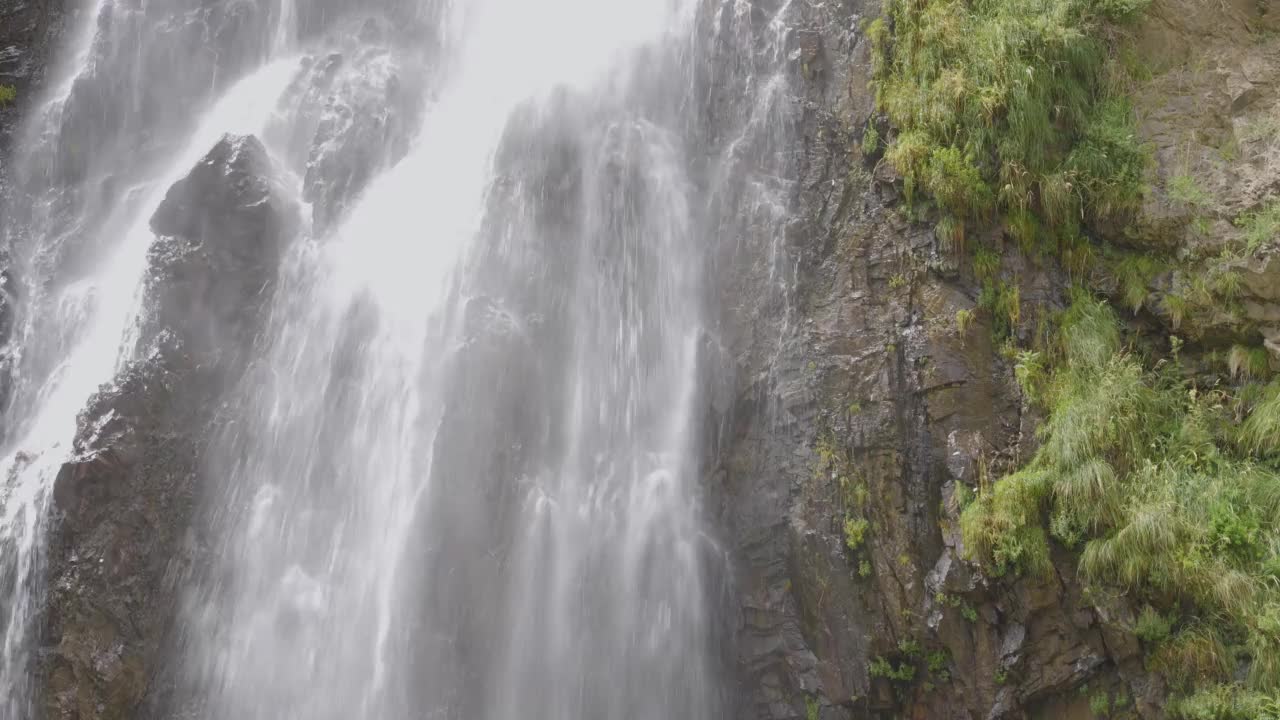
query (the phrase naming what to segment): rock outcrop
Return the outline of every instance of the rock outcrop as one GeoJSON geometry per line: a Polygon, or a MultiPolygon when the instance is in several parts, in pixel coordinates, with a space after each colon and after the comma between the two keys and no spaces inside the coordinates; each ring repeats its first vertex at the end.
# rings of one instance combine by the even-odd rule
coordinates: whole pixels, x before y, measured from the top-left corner
{"type": "Polygon", "coordinates": [[[74,460],[63,467],[54,487],[55,515],[49,551],[49,590],[41,667],[46,717],[87,719],[131,718],[146,695],[162,691],[153,684],[162,672],[160,649],[169,641],[178,591],[201,542],[190,529],[192,505],[202,479],[201,454],[216,431],[219,398],[241,372],[261,322],[260,308],[272,295],[280,253],[296,222],[296,207],[272,182],[272,170],[263,146],[254,137],[226,137],[185,178],[173,186],[151,222],[159,237],[150,254],[146,286],[147,306],[158,310],[143,322],[138,355],[113,386],[103,387],[81,416],[74,460]]]}
{"type": "Polygon", "coordinates": [[[56,46],[65,26],[65,10],[63,0],[3,0],[0,4],[0,89],[0,129],[0,170],[7,164],[10,143],[32,95],[38,93],[48,65],[51,52],[56,46]]]}
{"type": "MultiPolygon", "coordinates": [[[[1133,611],[1120,601],[1086,594],[1065,551],[1054,557],[1055,572],[1046,580],[988,578],[964,559],[957,495],[1010,472],[1034,453],[1038,418],[1021,396],[1010,364],[992,340],[990,321],[974,311],[980,283],[939,248],[929,224],[909,221],[899,209],[902,185],[876,152],[863,153],[863,134],[878,124],[868,77],[870,40],[859,30],[880,13],[878,4],[849,0],[794,10],[798,27],[788,41],[790,87],[803,111],[796,128],[796,186],[784,246],[797,271],[786,310],[750,310],[743,298],[767,298],[770,277],[759,261],[771,248],[749,245],[727,262],[724,326],[738,381],[728,437],[712,476],[738,560],[738,652],[749,718],[1091,718],[1091,701],[1145,718],[1165,717],[1163,681],[1143,668],[1142,649],[1132,633],[1133,611]]],[[[1230,219],[1276,197],[1274,151],[1280,132],[1258,136],[1276,101],[1276,43],[1264,31],[1277,19],[1247,2],[1212,8],[1158,0],[1134,35],[1154,64],[1167,52],[1181,53],[1135,99],[1162,178],[1188,172],[1186,158],[1215,198],[1207,213],[1228,241],[1238,238],[1230,219]]],[[[1276,325],[1271,259],[1242,260],[1244,317],[1202,321],[1222,344],[1276,325]]],[[[1051,313],[1066,306],[1066,273],[1030,261],[996,235],[988,243],[1004,249],[1004,270],[1020,278],[1023,312],[1051,313]]],[[[1195,214],[1157,197],[1146,218],[1169,214],[1181,234],[1195,214]]],[[[1158,311],[1136,319],[1172,334],[1178,327],[1158,311]]]]}

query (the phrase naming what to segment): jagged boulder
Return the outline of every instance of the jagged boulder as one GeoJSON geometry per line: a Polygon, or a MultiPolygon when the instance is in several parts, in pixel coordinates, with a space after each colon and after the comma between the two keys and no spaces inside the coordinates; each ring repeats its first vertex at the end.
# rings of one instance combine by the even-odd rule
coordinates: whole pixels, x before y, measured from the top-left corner
{"type": "Polygon", "coordinates": [[[150,222],[158,238],[150,249],[147,285],[147,313],[142,341],[146,343],[164,329],[177,333],[186,352],[202,356],[245,350],[251,341],[263,303],[269,300],[282,247],[297,226],[297,213],[283,189],[275,183],[269,157],[258,138],[226,136],[194,167],[190,174],[171,188],[150,222]]]}
{"type": "Polygon", "coordinates": [[[397,46],[385,19],[371,17],[347,20],[346,32],[326,46],[329,50],[303,58],[301,73],[283,99],[283,121],[271,131],[278,131],[288,162],[303,176],[304,198],[312,204],[313,222],[321,232],[339,218],[378,171],[397,162],[406,152],[422,105],[421,90],[426,84],[413,76],[423,72],[423,51],[397,46]]]}
{"type": "Polygon", "coordinates": [[[200,484],[203,452],[213,432],[217,401],[241,372],[261,322],[262,308],[272,295],[281,252],[295,225],[296,209],[274,184],[266,151],[254,137],[225,137],[170,191],[151,222],[159,237],[151,250],[140,356],[115,381],[95,394],[80,417],[74,459],[62,468],[54,486],[55,515],[49,548],[49,589],[41,665],[45,717],[90,720],[138,717],[137,708],[151,695],[165,691],[160,658],[174,619],[177,594],[200,541],[189,527],[193,503],[200,484]]]}

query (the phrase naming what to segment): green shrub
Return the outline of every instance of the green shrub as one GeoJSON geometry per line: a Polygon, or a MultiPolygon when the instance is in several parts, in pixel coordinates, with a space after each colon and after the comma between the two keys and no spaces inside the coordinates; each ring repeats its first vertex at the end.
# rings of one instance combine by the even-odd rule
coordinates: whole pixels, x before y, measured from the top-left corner
{"type": "Polygon", "coordinates": [[[1280,200],[1273,200],[1259,211],[1238,217],[1235,224],[1243,231],[1243,237],[1248,253],[1253,254],[1267,245],[1280,242],[1280,200]]]}
{"type": "Polygon", "coordinates": [[[864,518],[855,518],[851,517],[845,519],[844,528],[844,532],[846,544],[850,550],[856,551],[861,548],[865,540],[865,536],[869,526],[869,522],[864,518]]]}
{"type": "Polygon", "coordinates": [[[1091,696],[1089,704],[1092,714],[1096,717],[1104,718],[1109,716],[1111,712],[1111,701],[1109,696],[1104,690],[1091,696]]]}
{"type": "Polygon", "coordinates": [[[868,667],[869,676],[884,678],[897,682],[907,683],[913,681],[917,672],[914,665],[905,661],[895,664],[883,657],[876,657],[868,667]]]}
{"type": "Polygon", "coordinates": [[[1170,706],[1170,715],[1181,720],[1280,720],[1280,698],[1253,692],[1242,692],[1236,687],[1228,685],[1212,685],[1199,690],[1190,696],[1174,701],[1170,706]]]}
{"type": "Polygon", "coordinates": [[[996,210],[1014,220],[1022,239],[1030,242],[1035,226],[1022,211],[1033,210],[1063,232],[1085,211],[1097,217],[1134,208],[1140,200],[1149,153],[1135,138],[1133,113],[1122,100],[1107,97],[1108,50],[1102,37],[1105,24],[1130,18],[1143,10],[1145,0],[930,0],[886,0],[886,19],[869,27],[873,48],[873,79],[879,106],[899,133],[885,156],[904,178],[910,202],[916,189],[929,193],[947,217],[982,224],[993,220],[996,210]]]}
{"type": "Polygon", "coordinates": [[[1213,199],[1194,177],[1187,173],[1180,173],[1170,178],[1167,183],[1168,194],[1175,203],[1191,209],[1198,210],[1206,208],[1212,205],[1213,199]]]}
{"type": "Polygon", "coordinates": [[[1149,605],[1143,608],[1135,624],[1134,633],[1140,640],[1152,645],[1159,643],[1169,637],[1172,627],[1171,621],[1149,605]]]}
{"type": "Polygon", "coordinates": [[[880,148],[880,136],[878,131],[874,125],[868,124],[864,132],[861,143],[861,150],[864,156],[873,156],[880,148]]]}
{"type": "Polygon", "coordinates": [[[17,97],[17,89],[10,85],[0,85],[0,107],[5,106],[15,101],[17,97]]]}

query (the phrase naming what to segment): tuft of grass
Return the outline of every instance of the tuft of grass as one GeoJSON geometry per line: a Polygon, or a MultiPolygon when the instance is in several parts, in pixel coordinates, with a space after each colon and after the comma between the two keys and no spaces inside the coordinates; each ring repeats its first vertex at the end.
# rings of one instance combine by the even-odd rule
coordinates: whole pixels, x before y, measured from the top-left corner
{"type": "Polygon", "coordinates": [[[1152,656],[1152,666],[1166,676],[1177,686],[1186,687],[1192,685],[1220,681],[1229,678],[1232,666],[1232,656],[1220,633],[1210,625],[1201,624],[1184,630],[1161,645],[1152,656]]]}
{"type": "Polygon", "coordinates": [[[1164,295],[1161,301],[1161,308],[1165,314],[1169,317],[1171,326],[1175,330],[1179,329],[1188,316],[1189,310],[1189,303],[1185,296],[1180,293],[1170,291],[1164,295]]]}
{"type": "Polygon", "coordinates": [[[963,339],[966,335],[975,318],[975,312],[971,309],[961,309],[956,312],[955,317],[955,322],[957,334],[963,339]]]}
{"type": "Polygon", "coordinates": [[[1213,198],[1191,174],[1183,172],[1175,175],[1168,180],[1167,189],[1170,199],[1176,204],[1192,210],[1203,210],[1213,205],[1213,198]]]}
{"type": "Polygon", "coordinates": [[[1089,702],[1091,712],[1094,717],[1104,718],[1110,716],[1112,707],[1110,696],[1105,691],[1101,691],[1091,696],[1089,702]]]}
{"type": "Polygon", "coordinates": [[[1259,379],[1267,377],[1270,373],[1270,357],[1268,351],[1263,347],[1247,347],[1236,344],[1232,346],[1227,357],[1228,369],[1232,377],[1239,379],[1259,379]]]}
{"type": "Polygon", "coordinates": [[[17,97],[17,92],[15,87],[10,85],[0,85],[0,107],[3,107],[15,101],[17,97]]]}
{"type": "Polygon", "coordinates": [[[1165,616],[1148,605],[1143,608],[1138,617],[1134,629],[1134,633],[1140,640],[1151,645],[1156,645],[1169,637],[1172,629],[1172,622],[1165,616]]]}
{"type": "Polygon", "coordinates": [[[1271,455],[1280,451],[1280,381],[1275,381],[1268,386],[1263,396],[1255,406],[1243,425],[1241,432],[1241,438],[1248,450],[1258,454],[1271,455]]]}
{"type": "Polygon", "coordinates": [[[1237,687],[1223,684],[1205,686],[1187,697],[1173,700],[1169,708],[1170,716],[1181,720],[1280,720],[1280,697],[1268,696],[1262,693],[1242,691],[1237,687]]]}
{"type": "Polygon", "coordinates": [[[893,682],[908,683],[915,679],[916,671],[915,665],[905,660],[896,664],[883,657],[876,657],[868,667],[868,672],[871,677],[885,678],[893,682]]]}
{"type": "Polygon", "coordinates": [[[1138,253],[1128,253],[1115,258],[1110,263],[1110,269],[1116,280],[1118,293],[1125,307],[1136,314],[1143,308],[1150,293],[1149,289],[1157,275],[1166,269],[1166,265],[1150,255],[1138,253]]]}
{"type": "Polygon", "coordinates": [[[847,547],[852,551],[856,551],[860,549],[864,543],[866,534],[869,527],[869,522],[864,518],[847,518],[844,523],[844,534],[847,547]]]}
{"type": "Polygon", "coordinates": [[[1252,255],[1267,246],[1280,242],[1280,200],[1273,200],[1258,211],[1244,215],[1236,219],[1235,223],[1242,231],[1247,251],[1252,255]]]}
{"type": "Polygon", "coordinates": [[[880,136],[878,131],[874,125],[868,124],[864,132],[861,142],[861,150],[863,155],[867,157],[873,156],[880,148],[880,136]]]}

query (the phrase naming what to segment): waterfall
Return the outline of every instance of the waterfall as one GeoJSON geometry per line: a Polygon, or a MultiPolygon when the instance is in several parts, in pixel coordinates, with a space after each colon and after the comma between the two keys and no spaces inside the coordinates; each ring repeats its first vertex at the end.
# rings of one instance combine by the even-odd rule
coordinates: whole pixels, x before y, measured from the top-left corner
{"type": "Polygon", "coordinates": [[[699,333],[698,237],[693,233],[685,150],[670,126],[672,102],[639,83],[637,61],[672,51],[689,21],[688,9],[634,0],[490,0],[451,7],[441,73],[408,156],[374,182],[332,234],[305,244],[289,259],[262,372],[243,387],[243,418],[218,451],[230,481],[213,526],[224,529],[224,567],[194,606],[194,686],[208,689],[213,716],[241,718],[438,717],[709,717],[714,703],[700,564],[709,543],[700,533],[691,420],[699,333]],[[556,153],[570,153],[561,175],[541,165],[556,153]]]}
{"type": "Polygon", "coordinates": [[[0,619],[0,718],[32,716],[32,636],[41,599],[44,545],[52,485],[63,463],[70,458],[78,415],[98,388],[111,380],[135,350],[133,333],[141,309],[137,304],[151,236],[148,221],[169,187],[225,132],[253,132],[261,128],[290,75],[285,64],[269,64],[222,92],[220,101],[202,88],[165,84],[166,73],[189,71],[197,76],[202,68],[141,67],[128,43],[149,30],[145,12],[102,0],[82,12],[88,29],[80,33],[69,80],[39,107],[17,157],[19,198],[4,229],[20,288],[19,317],[7,362],[9,397],[4,419],[4,455],[0,465],[0,619]],[[195,122],[166,123],[141,111],[142,97],[130,91],[145,81],[174,90],[171,102],[208,104],[195,122]],[[147,140],[161,144],[161,149],[146,148],[147,140]],[[83,117],[98,112],[101,122],[83,117]]]}
{"type": "Polygon", "coordinates": [[[18,162],[20,203],[5,231],[20,287],[19,326],[11,347],[0,513],[0,719],[38,716],[37,658],[51,503],[59,472],[86,440],[86,405],[145,357],[145,324],[163,310],[144,303],[157,207],[224,134],[255,135],[269,159],[272,186],[301,202],[308,220],[291,228],[252,347],[216,407],[201,415],[200,469],[183,575],[161,668],[152,668],[153,704],[212,719],[477,718],[508,720],[721,718],[732,712],[718,593],[730,572],[704,497],[709,377],[726,369],[716,350],[714,255],[738,226],[733,205],[742,202],[776,229],[786,188],[771,182],[785,92],[782,9],[759,28],[749,3],[730,0],[277,0],[231,2],[101,0],[82,17],[66,77],[30,117],[18,162]],[[761,98],[721,136],[703,127],[710,56],[743,50],[768,35],[764,66],[738,81],[761,98]]]}

